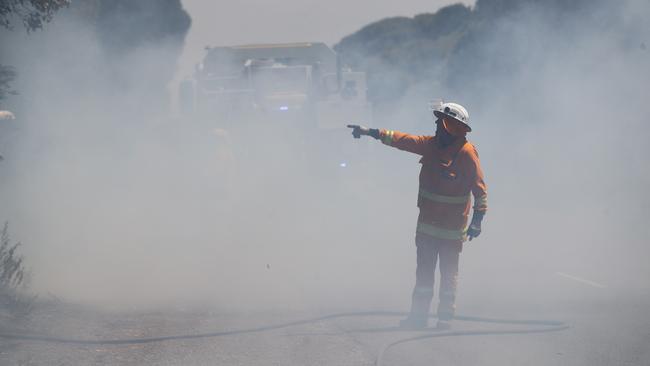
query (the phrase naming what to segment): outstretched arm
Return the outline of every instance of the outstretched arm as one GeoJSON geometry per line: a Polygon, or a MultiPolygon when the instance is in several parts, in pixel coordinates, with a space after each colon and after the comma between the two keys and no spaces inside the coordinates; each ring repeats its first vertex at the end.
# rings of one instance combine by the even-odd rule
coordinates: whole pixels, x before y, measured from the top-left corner
{"type": "Polygon", "coordinates": [[[371,129],[363,126],[355,125],[346,126],[353,129],[352,133],[353,137],[358,138],[364,135],[370,136],[382,141],[384,144],[406,151],[421,155],[425,154],[428,144],[432,137],[428,136],[424,136],[412,135],[396,131],[381,129],[371,129]]]}

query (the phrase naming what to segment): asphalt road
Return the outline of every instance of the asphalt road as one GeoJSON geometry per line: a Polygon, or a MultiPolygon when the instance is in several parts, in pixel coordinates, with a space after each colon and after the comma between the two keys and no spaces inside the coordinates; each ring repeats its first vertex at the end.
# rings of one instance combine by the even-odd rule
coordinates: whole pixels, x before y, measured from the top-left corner
{"type": "MultiPolygon", "coordinates": [[[[38,366],[43,365],[365,365],[374,365],[378,355],[388,344],[403,338],[439,333],[432,329],[419,332],[400,331],[393,328],[398,318],[387,316],[363,316],[338,318],[261,332],[192,339],[171,340],[139,344],[108,345],[104,344],[69,344],[1,338],[0,343],[0,365],[38,366]]],[[[488,335],[442,337],[418,340],[397,345],[385,351],[381,365],[586,365],[650,365],[650,303],[645,293],[635,297],[573,297],[546,314],[567,322],[571,327],[565,331],[534,334],[488,335]]],[[[111,312],[60,303],[38,306],[29,318],[17,323],[1,322],[0,333],[30,332],[85,340],[124,339],[195,334],[242,329],[294,321],[342,311],[338,309],[317,312],[291,311],[216,312],[207,310],[170,309],[162,311],[131,311],[111,312]]],[[[514,325],[456,321],[453,331],[499,331],[545,328],[541,326],[514,325]]],[[[528,312],[514,309],[521,304],[511,303],[512,309],[501,309],[519,319],[528,312]]]]}

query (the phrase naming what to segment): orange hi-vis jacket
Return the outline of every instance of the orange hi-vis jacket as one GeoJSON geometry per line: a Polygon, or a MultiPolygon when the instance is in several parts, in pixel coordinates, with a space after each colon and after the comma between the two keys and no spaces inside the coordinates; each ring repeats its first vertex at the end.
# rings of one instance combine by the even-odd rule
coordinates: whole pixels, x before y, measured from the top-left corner
{"type": "Polygon", "coordinates": [[[442,148],[438,145],[435,136],[421,136],[406,134],[401,132],[381,129],[380,134],[381,141],[385,144],[406,151],[421,155],[420,161],[422,165],[419,177],[419,185],[418,206],[420,210],[418,219],[417,232],[439,239],[464,242],[466,238],[466,229],[471,202],[471,194],[474,198],[473,210],[485,212],[487,208],[487,194],[479,159],[478,154],[474,146],[463,137],[458,139],[448,147],[442,148]]]}

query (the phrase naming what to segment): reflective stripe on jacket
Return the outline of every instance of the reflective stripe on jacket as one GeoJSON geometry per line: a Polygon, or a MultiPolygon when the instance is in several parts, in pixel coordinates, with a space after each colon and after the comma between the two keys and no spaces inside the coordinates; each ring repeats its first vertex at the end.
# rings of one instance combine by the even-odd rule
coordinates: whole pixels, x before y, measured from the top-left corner
{"type": "Polygon", "coordinates": [[[460,138],[451,145],[445,148],[439,148],[435,136],[420,136],[382,129],[380,133],[381,141],[385,144],[399,149],[421,155],[420,161],[422,165],[419,176],[419,191],[417,204],[420,210],[418,221],[417,231],[441,239],[464,241],[469,212],[471,205],[471,195],[474,199],[473,210],[485,212],[487,208],[487,193],[478,155],[474,146],[464,138],[460,138]]]}

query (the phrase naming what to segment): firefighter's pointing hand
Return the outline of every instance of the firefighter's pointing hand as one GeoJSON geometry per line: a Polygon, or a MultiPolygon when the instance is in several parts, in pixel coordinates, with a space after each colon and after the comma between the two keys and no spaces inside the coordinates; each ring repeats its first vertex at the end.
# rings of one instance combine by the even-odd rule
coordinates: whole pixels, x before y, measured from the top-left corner
{"type": "Polygon", "coordinates": [[[347,127],[352,129],[352,133],[353,137],[357,139],[361,137],[363,135],[368,135],[374,137],[375,139],[379,139],[380,138],[380,134],[379,129],[371,129],[364,126],[349,124],[351,125],[347,125],[347,127]]]}
{"type": "Polygon", "coordinates": [[[353,137],[357,139],[361,137],[363,135],[368,135],[369,133],[369,128],[362,126],[349,124],[351,125],[347,125],[347,127],[352,129],[352,133],[353,137]]]}

